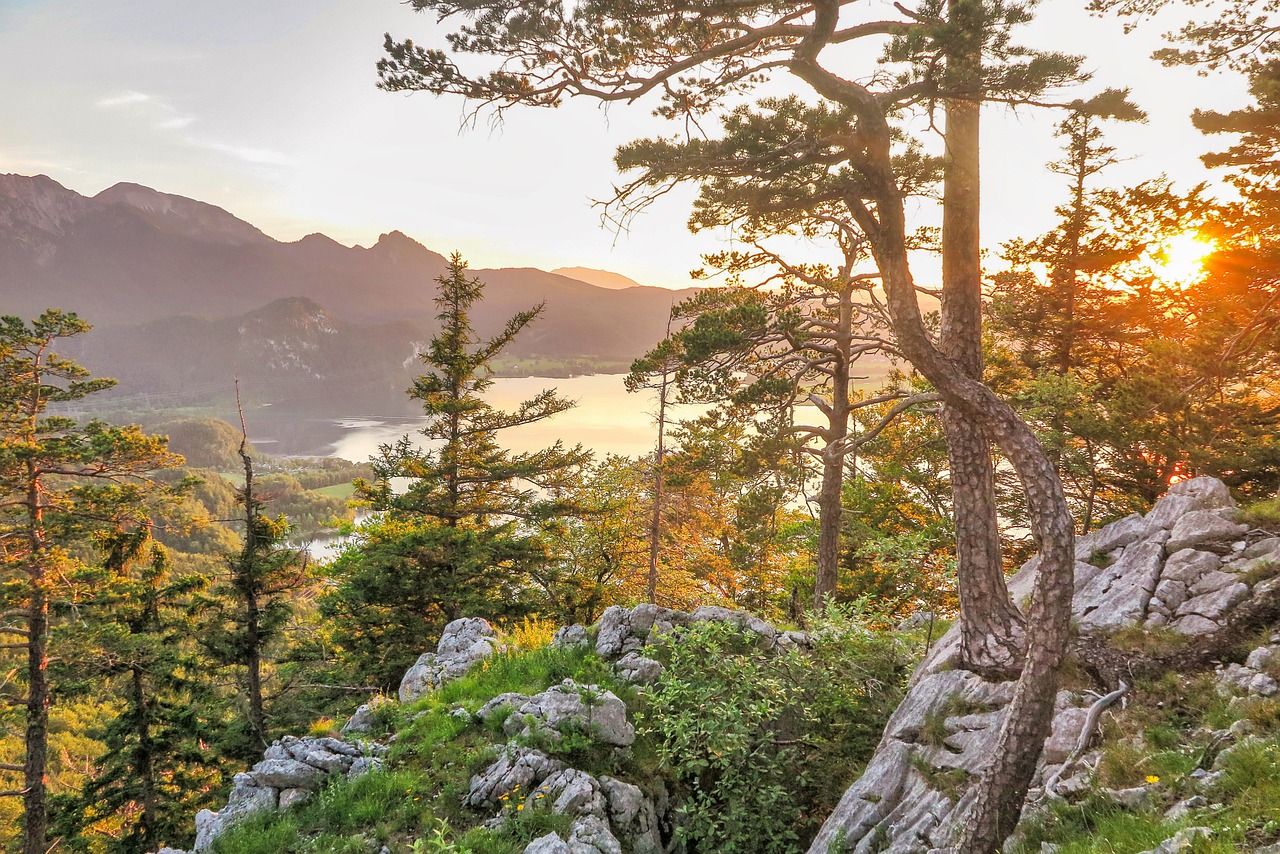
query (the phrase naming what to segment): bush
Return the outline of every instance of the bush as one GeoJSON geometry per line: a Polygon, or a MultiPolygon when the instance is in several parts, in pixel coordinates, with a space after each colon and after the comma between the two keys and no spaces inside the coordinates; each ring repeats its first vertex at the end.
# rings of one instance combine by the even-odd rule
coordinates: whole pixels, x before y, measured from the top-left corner
{"type": "Polygon", "coordinates": [[[813,650],[776,653],[760,650],[753,637],[728,624],[703,623],[681,632],[676,643],[658,643],[651,652],[667,664],[640,718],[641,737],[652,742],[661,766],[674,778],[681,817],[679,832],[691,851],[785,853],[802,849],[874,750],[886,720],[900,698],[908,659],[894,635],[869,632],[857,619],[834,611],[815,626],[813,650]]]}

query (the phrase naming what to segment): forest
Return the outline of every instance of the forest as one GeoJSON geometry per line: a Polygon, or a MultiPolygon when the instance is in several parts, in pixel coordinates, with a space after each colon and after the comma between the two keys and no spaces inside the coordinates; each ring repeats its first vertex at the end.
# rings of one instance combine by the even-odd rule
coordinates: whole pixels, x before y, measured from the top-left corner
{"type": "Polygon", "coordinates": [[[235,423],[178,413],[147,413],[141,425],[78,417],[114,385],[68,356],[94,329],[72,304],[0,322],[0,850],[18,852],[572,852],[1207,852],[1280,850],[1280,542],[1280,6],[1247,0],[1091,0],[1090,12],[1140,30],[1172,5],[1189,15],[1157,56],[1166,66],[1221,70],[1248,81],[1247,106],[1192,112],[1213,184],[1160,174],[1129,184],[1110,177],[1130,157],[1113,132],[1147,120],[1128,90],[1096,88],[1081,56],[1020,45],[1038,7],[1013,0],[931,0],[872,9],[860,2],[411,2],[440,47],[389,33],[375,74],[381,90],[448,97],[486,116],[577,100],[656,112],[672,133],[623,144],[605,217],[624,227],[669,192],[691,190],[690,231],[732,233],[732,245],[703,257],[661,340],[629,367],[627,389],[653,402],[653,453],[632,459],[558,441],[534,452],[510,450],[510,431],[555,419],[574,405],[553,387],[503,410],[485,398],[517,340],[536,332],[546,306],[531,304],[490,335],[474,325],[487,285],[460,254],[430,283],[436,321],[406,394],[424,424],[363,462],[270,455],[251,443],[252,411],[235,423]],[[1043,167],[1054,179],[1051,229],[988,247],[976,225],[993,173],[979,170],[986,109],[1050,111],[1060,153],[1043,167]],[[262,783],[302,743],[342,766],[332,779],[262,783]],[[317,558],[307,541],[338,532],[344,539],[334,558],[317,558]],[[555,722],[567,691],[590,724],[555,722]]]}

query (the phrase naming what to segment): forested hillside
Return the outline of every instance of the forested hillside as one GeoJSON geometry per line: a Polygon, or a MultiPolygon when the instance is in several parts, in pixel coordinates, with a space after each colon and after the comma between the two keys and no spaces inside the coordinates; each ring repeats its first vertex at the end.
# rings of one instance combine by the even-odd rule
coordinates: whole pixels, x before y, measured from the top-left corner
{"type": "MultiPolygon", "coordinates": [[[[1280,17],[1270,4],[1096,0],[1084,12],[1132,32],[1176,21],[1158,61],[1248,85],[1245,103],[1193,112],[1211,182],[1155,173],[1119,180],[1149,113],[1134,91],[1095,86],[1088,56],[1026,46],[1044,8],[999,0],[935,0],[918,4],[654,2],[524,3],[414,0],[426,41],[387,34],[375,74],[386,92],[428,93],[495,119],[578,100],[630,112],[643,102],[660,132],[622,145],[604,220],[625,227],[660,200],[691,199],[690,230],[724,237],[693,276],[708,287],[670,292],[591,268],[478,270],[393,232],[366,250],[315,236],[283,244],[219,208],[124,183],[87,198],[44,178],[0,177],[0,850],[32,854],[449,854],[995,854],[1157,854],[1280,851],[1280,17]],[[1008,106],[1052,118],[1051,198],[1029,190],[1019,204],[1049,226],[988,246],[978,228],[991,185],[982,121],[1008,106]],[[496,378],[534,365],[551,373],[617,368],[635,405],[592,426],[598,438],[639,416],[652,426],[651,453],[604,454],[559,430],[577,403],[551,378],[503,402],[496,378]],[[267,453],[256,424],[296,439],[308,417],[375,405],[414,414],[364,461],[267,453]]],[[[137,91],[96,104],[150,103],[137,91]]]]}

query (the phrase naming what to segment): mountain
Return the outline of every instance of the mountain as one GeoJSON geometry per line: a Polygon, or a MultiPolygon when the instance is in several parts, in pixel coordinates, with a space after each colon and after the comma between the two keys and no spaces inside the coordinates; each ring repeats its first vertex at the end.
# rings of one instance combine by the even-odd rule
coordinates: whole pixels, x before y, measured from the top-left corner
{"type": "Polygon", "coordinates": [[[638,282],[624,275],[609,271],[585,267],[560,267],[550,272],[603,288],[617,290],[632,288],[641,286],[638,282]]]}
{"type": "MultiPolygon", "coordinates": [[[[405,408],[404,390],[417,367],[415,357],[435,329],[434,280],[446,267],[446,258],[396,230],[382,235],[372,247],[345,246],[319,233],[291,242],[278,241],[218,206],[124,182],[92,196],[81,195],[46,176],[0,175],[0,313],[32,317],[51,305],[72,310],[95,325],[93,333],[75,342],[76,355],[95,371],[121,380],[111,396],[117,405],[144,409],[216,405],[225,410],[233,376],[240,376],[256,400],[335,417],[358,411],[399,412],[405,408]]],[[[663,336],[671,304],[693,292],[640,286],[626,277],[602,271],[573,271],[615,284],[603,286],[572,276],[527,267],[473,271],[487,286],[473,319],[480,334],[494,334],[513,313],[542,302],[544,313],[505,352],[499,370],[507,375],[622,370],[663,336]]]]}
{"type": "MultiPolygon", "coordinates": [[[[51,305],[71,309],[100,327],[147,323],[177,316],[210,319],[235,317],[280,299],[299,297],[314,301],[332,316],[349,322],[374,325],[405,321],[428,325],[433,319],[434,278],[444,270],[446,258],[397,231],[383,234],[372,247],[347,247],[317,233],[293,242],[279,242],[219,207],[133,184],[119,184],[88,198],[44,176],[0,175],[0,295],[4,312],[31,315],[51,305]]],[[[643,286],[614,291],[563,275],[530,268],[473,271],[487,284],[485,299],[475,315],[481,333],[495,332],[511,313],[543,301],[544,315],[519,342],[523,355],[629,361],[661,338],[672,299],[686,294],[643,286]]]]}

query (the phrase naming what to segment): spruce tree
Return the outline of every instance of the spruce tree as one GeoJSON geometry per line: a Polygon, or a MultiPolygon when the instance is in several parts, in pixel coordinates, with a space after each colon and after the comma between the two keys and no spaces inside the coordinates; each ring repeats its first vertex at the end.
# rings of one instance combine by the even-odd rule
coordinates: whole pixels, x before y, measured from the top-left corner
{"type": "Polygon", "coordinates": [[[167,843],[178,844],[190,835],[191,817],[220,778],[219,763],[212,746],[218,741],[217,711],[222,704],[208,675],[209,665],[192,636],[197,593],[208,581],[198,575],[174,571],[167,549],[145,536],[121,543],[99,575],[98,596],[83,609],[91,636],[84,676],[119,699],[121,707],[97,736],[106,748],[93,779],[77,797],[62,823],[67,825],[69,845],[119,854],[143,854],[167,843]],[[104,820],[120,822],[120,831],[90,843],[85,833],[104,820]]]}
{"type": "Polygon", "coordinates": [[[482,395],[493,385],[492,361],[543,312],[540,305],[514,315],[494,338],[482,339],[473,328],[470,309],[483,298],[483,282],[468,275],[466,261],[454,253],[445,274],[436,279],[439,330],[420,358],[426,369],[409,390],[410,397],[421,402],[425,418],[417,442],[406,436],[382,447],[372,462],[375,479],[357,482],[357,492],[381,517],[337,563],[338,587],[322,604],[338,625],[338,640],[347,648],[362,674],[389,688],[428,637],[438,635],[445,623],[461,616],[507,617],[528,613],[533,606],[534,573],[549,568],[552,559],[542,528],[578,510],[572,494],[590,457],[580,446],[567,448],[560,442],[539,451],[517,453],[502,447],[498,439],[505,431],[546,420],[574,405],[549,388],[508,412],[495,408],[482,395]]]}

